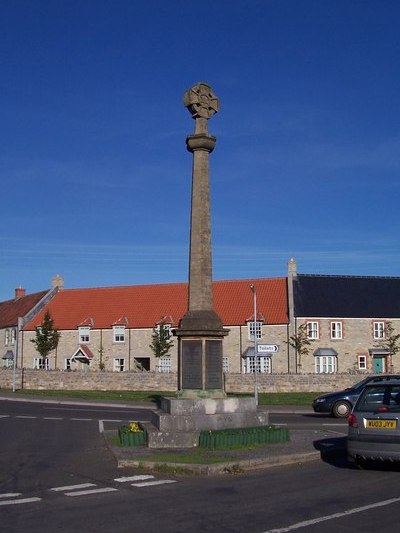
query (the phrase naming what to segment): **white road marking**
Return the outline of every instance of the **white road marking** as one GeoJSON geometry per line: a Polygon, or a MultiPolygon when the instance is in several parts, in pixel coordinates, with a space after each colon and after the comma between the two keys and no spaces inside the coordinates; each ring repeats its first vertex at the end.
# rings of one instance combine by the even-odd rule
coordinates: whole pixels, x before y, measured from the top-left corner
{"type": "Polygon", "coordinates": [[[0,498],[5,498],[16,497],[21,496],[21,493],[2,493],[4,494],[0,494],[0,498]]]}
{"type": "Polygon", "coordinates": [[[68,492],[65,493],[66,496],[82,496],[91,494],[102,493],[108,492],[117,491],[118,489],[111,487],[104,487],[106,488],[92,489],[80,491],[68,492]]]}
{"type": "Polygon", "coordinates": [[[114,481],[122,483],[126,482],[135,481],[141,481],[149,479],[154,479],[154,476],[152,475],[135,475],[133,476],[126,476],[118,478],[115,478],[114,481]]]}
{"type": "Polygon", "coordinates": [[[358,507],[341,512],[328,515],[317,518],[296,523],[286,527],[270,530],[263,532],[264,533],[284,533],[289,532],[293,530],[298,529],[330,520],[347,516],[372,509],[382,507],[396,503],[400,502],[400,497],[390,499],[381,501],[371,504],[360,507],[358,507]]]}
{"type": "Polygon", "coordinates": [[[10,415],[0,415],[0,418],[4,418],[8,417],[9,419],[10,415]]]}
{"type": "Polygon", "coordinates": [[[104,432],[104,422],[114,422],[121,423],[124,421],[119,419],[118,420],[114,419],[99,419],[99,432],[102,433],[104,432]]]}
{"type": "Polygon", "coordinates": [[[61,417],[43,417],[43,420],[63,420],[63,418],[61,417]]]}
{"type": "Polygon", "coordinates": [[[16,415],[16,418],[27,419],[35,419],[38,417],[34,416],[18,415],[16,415]]]}
{"type": "Polygon", "coordinates": [[[81,484],[65,486],[62,486],[51,488],[49,490],[58,492],[61,491],[79,489],[96,486],[95,484],[91,483],[83,483],[81,484]]]}
{"type": "Polygon", "coordinates": [[[72,418],[69,420],[78,421],[91,421],[94,419],[88,418],[72,418]]]}
{"type": "Polygon", "coordinates": [[[28,503],[41,501],[41,498],[35,497],[31,497],[33,498],[24,498],[12,500],[6,500],[0,501],[0,506],[11,505],[20,504],[24,504],[28,503]]]}
{"type": "Polygon", "coordinates": [[[134,483],[130,484],[135,487],[141,488],[142,487],[152,486],[166,484],[173,483],[177,482],[174,480],[157,480],[153,481],[144,482],[134,483]]]}

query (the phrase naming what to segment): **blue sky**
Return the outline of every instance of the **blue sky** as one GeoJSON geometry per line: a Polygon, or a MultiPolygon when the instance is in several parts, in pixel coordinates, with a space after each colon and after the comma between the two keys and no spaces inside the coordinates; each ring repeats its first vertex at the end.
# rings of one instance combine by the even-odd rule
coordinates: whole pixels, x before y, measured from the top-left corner
{"type": "Polygon", "coordinates": [[[399,224],[400,118],[400,1],[392,0],[222,0],[200,2],[189,0],[6,0],[0,3],[1,113],[0,174],[2,182],[2,223],[0,227],[0,300],[12,299],[15,287],[24,286],[29,293],[48,288],[52,275],[63,274],[67,288],[186,281],[188,273],[188,245],[192,155],[185,148],[186,135],[193,133],[194,122],[182,103],[183,92],[200,80],[209,83],[220,100],[220,112],[209,121],[209,132],[217,137],[217,145],[210,157],[213,258],[214,279],[224,279],[286,276],[288,258],[296,257],[299,273],[400,276],[399,224]]]}

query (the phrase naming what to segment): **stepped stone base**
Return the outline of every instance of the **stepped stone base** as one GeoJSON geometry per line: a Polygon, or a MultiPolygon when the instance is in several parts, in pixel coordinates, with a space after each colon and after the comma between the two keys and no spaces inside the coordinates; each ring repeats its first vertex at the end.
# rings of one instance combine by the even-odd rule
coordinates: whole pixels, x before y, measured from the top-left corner
{"type": "Polygon", "coordinates": [[[254,398],[195,399],[169,398],[164,397],[161,401],[161,408],[152,413],[151,423],[145,425],[148,432],[148,447],[153,448],[164,448],[197,447],[200,431],[259,426],[268,424],[268,412],[258,412],[254,398]]]}

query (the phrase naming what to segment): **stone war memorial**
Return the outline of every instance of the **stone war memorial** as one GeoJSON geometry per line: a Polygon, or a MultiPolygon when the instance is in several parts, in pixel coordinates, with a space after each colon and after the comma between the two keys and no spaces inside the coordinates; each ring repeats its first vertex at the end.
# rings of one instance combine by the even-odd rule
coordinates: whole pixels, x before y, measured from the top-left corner
{"type": "Polygon", "coordinates": [[[208,133],[208,122],[219,110],[219,100],[207,83],[199,82],[184,93],[183,101],[195,122],[195,132],[186,139],[187,150],[193,154],[189,258],[189,277],[188,308],[174,333],[178,339],[178,391],[175,397],[162,397],[159,410],[154,411],[148,433],[148,446],[154,448],[194,447],[198,445],[200,431],[258,426],[268,424],[267,413],[258,413],[255,397],[227,397],[224,391],[223,380],[223,338],[230,332],[223,327],[222,321],[213,308],[210,197],[210,184],[209,157],[216,144],[216,138],[208,133]]]}

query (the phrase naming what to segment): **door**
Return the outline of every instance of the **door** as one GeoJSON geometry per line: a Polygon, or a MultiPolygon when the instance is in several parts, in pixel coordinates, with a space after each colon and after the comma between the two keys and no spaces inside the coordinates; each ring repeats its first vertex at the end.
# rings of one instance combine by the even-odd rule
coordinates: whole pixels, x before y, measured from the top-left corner
{"type": "Polygon", "coordinates": [[[373,372],[376,373],[383,373],[385,370],[384,357],[378,356],[374,356],[373,359],[373,372]]]}

